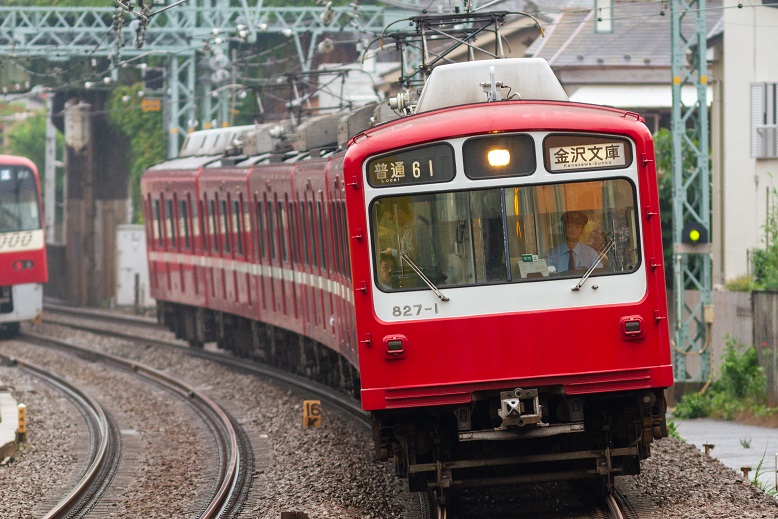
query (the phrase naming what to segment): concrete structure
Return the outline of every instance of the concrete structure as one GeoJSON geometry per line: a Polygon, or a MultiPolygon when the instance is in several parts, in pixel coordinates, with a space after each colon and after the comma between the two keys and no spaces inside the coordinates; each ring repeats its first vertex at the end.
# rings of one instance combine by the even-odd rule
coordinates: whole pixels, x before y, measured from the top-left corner
{"type": "Polygon", "coordinates": [[[768,212],[778,201],[773,191],[778,185],[778,152],[776,148],[776,130],[758,129],[758,125],[776,125],[776,85],[778,81],[778,61],[775,54],[778,47],[778,4],[770,0],[749,0],[740,9],[738,0],[725,0],[721,26],[711,34],[708,45],[711,52],[711,73],[714,95],[711,117],[711,141],[713,186],[712,207],[713,283],[722,283],[749,272],[749,251],[763,246],[764,226],[768,212]],[[754,156],[759,145],[767,145],[763,159],[754,156]]]}

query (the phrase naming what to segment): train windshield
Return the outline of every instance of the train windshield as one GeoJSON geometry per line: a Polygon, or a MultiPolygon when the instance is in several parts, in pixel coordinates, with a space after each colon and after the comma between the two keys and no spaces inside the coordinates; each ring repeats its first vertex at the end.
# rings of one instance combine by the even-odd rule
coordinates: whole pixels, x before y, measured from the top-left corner
{"type": "Polygon", "coordinates": [[[371,205],[371,215],[376,282],[383,291],[427,288],[412,263],[437,287],[450,287],[519,282],[531,282],[564,277],[580,277],[591,268],[593,276],[632,272],[639,266],[638,228],[635,210],[635,189],[631,181],[621,178],[601,180],[412,195],[379,198],[371,205]]]}
{"type": "Polygon", "coordinates": [[[37,185],[34,173],[31,169],[21,166],[8,166],[0,165],[0,232],[26,231],[40,228],[40,216],[39,211],[37,185]]]}

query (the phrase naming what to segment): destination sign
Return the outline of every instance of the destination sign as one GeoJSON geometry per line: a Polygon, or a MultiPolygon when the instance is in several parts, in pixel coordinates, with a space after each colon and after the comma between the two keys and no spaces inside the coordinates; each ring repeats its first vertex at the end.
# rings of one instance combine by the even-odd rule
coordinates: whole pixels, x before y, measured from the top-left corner
{"type": "Polygon", "coordinates": [[[454,149],[449,145],[441,143],[396,152],[371,159],[367,166],[367,179],[369,184],[374,187],[396,187],[406,185],[410,185],[447,182],[453,179],[455,175],[454,149]]]}
{"type": "Polygon", "coordinates": [[[554,136],[547,138],[544,144],[547,169],[552,172],[561,172],[587,170],[625,168],[632,163],[631,150],[628,141],[620,139],[586,136],[571,136],[554,136]]]}

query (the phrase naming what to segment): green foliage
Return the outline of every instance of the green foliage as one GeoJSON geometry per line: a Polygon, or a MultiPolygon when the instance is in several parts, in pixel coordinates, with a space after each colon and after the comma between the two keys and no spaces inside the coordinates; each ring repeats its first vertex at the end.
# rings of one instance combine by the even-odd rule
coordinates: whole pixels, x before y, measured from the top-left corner
{"type": "Polygon", "coordinates": [[[44,172],[45,160],[45,144],[46,112],[39,112],[34,115],[14,125],[6,131],[7,149],[10,154],[24,156],[33,161],[40,172],[44,172]]]}
{"type": "Polygon", "coordinates": [[[142,112],[141,107],[141,98],[137,95],[141,88],[140,83],[132,86],[121,86],[112,91],[106,106],[110,123],[129,138],[131,146],[132,164],[130,170],[130,182],[134,219],[136,223],[142,221],[140,185],[140,179],[146,168],[164,159],[166,154],[167,141],[164,129],[162,112],[142,112]]]}
{"type": "Polygon", "coordinates": [[[754,472],[753,478],[750,482],[757,487],[767,494],[775,498],[778,498],[778,490],[775,486],[771,486],[761,481],[760,478],[764,472],[762,469],[764,462],[766,454],[766,447],[763,455],[758,464],[754,472]]]}
{"type": "Polygon", "coordinates": [[[677,429],[676,425],[675,425],[674,421],[670,420],[668,422],[668,435],[673,438],[683,441],[684,441],[677,429]]]}
{"type": "Polygon", "coordinates": [[[683,419],[696,418],[711,416],[731,420],[740,412],[760,410],[764,413],[768,412],[764,406],[767,386],[766,376],[763,368],[759,365],[757,350],[753,347],[745,347],[730,337],[728,337],[725,351],[719,369],[719,377],[711,386],[709,391],[701,394],[695,393],[685,395],[676,407],[673,413],[674,417],[683,419]]]}
{"type": "Polygon", "coordinates": [[[766,393],[766,376],[763,368],[759,365],[757,352],[754,347],[745,348],[732,338],[728,336],[725,352],[719,370],[721,374],[718,380],[714,382],[712,386],[713,392],[728,395],[736,399],[750,399],[754,401],[762,401],[766,393]]]}
{"type": "Polygon", "coordinates": [[[778,192],[774,186],[771,191],[771,197],[772,203],[769,205],[764,226],[764,237],[763,235],[764,248],[760,249],[754,249],[752,257],[752,263],[756,288],[768,290],[778,290],[778,192]]]}
{"type": "Polygon", "coordinates": [[[749,292],[758,288],[758,284],[754,280],[753,276],[749,275],[742,275],[726,282],[725,286],[727,290],[735,292],[749,292]]]}
{"type": "Polygon", "coordinates": [[[681,400],[673,411],[673,418],[688,419],[700,418],[710,416],[712,409],[712,404],[710,396],[706,394],[691,393],[683,396],[681,400]]]}

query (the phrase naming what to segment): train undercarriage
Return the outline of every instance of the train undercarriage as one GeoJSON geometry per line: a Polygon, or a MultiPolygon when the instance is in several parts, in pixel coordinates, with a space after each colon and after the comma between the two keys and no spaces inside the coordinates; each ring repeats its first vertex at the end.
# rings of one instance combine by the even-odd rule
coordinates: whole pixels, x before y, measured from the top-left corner
{"type": "Polygon", "coordinates": [[[157,317],[159,322],[175,333],[176,337],[189,343],[192,347],[202,348],[205,342],[216,342],[220,348],[230,351],[239,357],[255,359],[275,367],[309,378],[346,394],[351,394],[358,398],[360,389],[358,372],[345,358],[319,343],[308,338],[281,328],[227,313],[170,302],[157,301],[157,317]]]}
{"type": "Polygon", "coordinates": [[[447,498],[465,487],[496,486],[563,480],[589,480],[606,493],[611,487],[614,476],[640,473],[640,460],[649,457],[652,440],[667,436],[666,403],[662,389],[581,396],[566,396],[561,388],[517,389],[513,391],[476,394],[471,405],[374,412],[372,416],[376,455],[381,460],[393,460],[397,476],[408,480],[408,490],[432,495],[431,506],[444,507],[447,498]]]}

